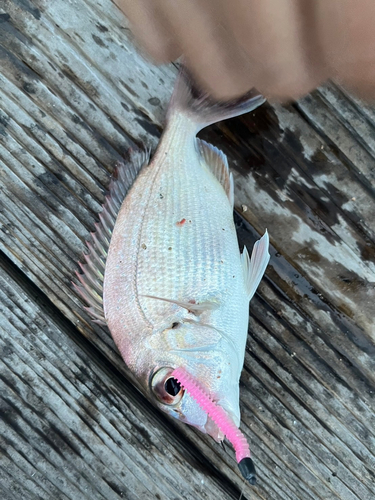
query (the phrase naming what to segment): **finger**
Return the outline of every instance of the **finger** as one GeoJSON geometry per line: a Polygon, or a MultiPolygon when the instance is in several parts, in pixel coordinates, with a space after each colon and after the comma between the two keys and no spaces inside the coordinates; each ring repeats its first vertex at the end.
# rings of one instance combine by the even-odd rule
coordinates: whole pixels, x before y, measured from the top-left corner
{"type": "Polygon", "coordinates": [[[161,3],[164,8],[164,12],[178,39],[178,45],[182,48],[186,64],[202,87],[209,90],[216,98],[227,98],[242,94],[249,89],[249,82],[246,76],[246,61],[242,56],[237,43],[231,32],[226,29],[220,6],[217,0],[204,2],[197,0],[184,1],[180,0],[162,0],[161,3]]]}
{"type": "Polygon", "coordinates": [[[332,73],[343,83],[358,92],[365,97],[375,97],[375,3],[371,0],[332,0],[328,2],[317,0],[317,9],[318,26],[326,59],[330,65],[332,73]]]}
{"type": "Polygon", "coordinates": [[[181,50],[176,42],[176,38],[170,25],[165,17],[162,10],[158,8],[158,3],[152,0],[114,0],[117,5],[125,14],[128,18],[130,22],[133,34],[145,51],[158,63],[169,62],[178,58],[181,54],[181,50]]]}
{"type": "Polygon", "coordinates": [[[293,99],[308,92],[324,79],[326,75],[324,61],[318,61],[316,37],[311,36],[314,32],[312,6],[310,2],[290,0],[262,0],[262,2],[243,0],[237,0],[236,4],[230,6],[225,0],[223,3],[230,28],[242,50],[246,53],[250,69],[248,77],[255,87],[267,96],[282,99],[293,99]]]}

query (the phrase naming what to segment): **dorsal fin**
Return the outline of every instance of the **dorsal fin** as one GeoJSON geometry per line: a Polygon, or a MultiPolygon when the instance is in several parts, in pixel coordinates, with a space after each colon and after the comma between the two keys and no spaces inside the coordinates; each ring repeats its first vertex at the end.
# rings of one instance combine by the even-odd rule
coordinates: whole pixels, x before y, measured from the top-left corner
{"type": "Polygon", "coordinates": [[[232,173],[230,172],[226,155],[216,147],[202,140],[197,139],[199,150],[205,162],[215,176],[223,187],[233,208],[234,205],[234,185],[232,173]]]}
{"type": "Polygon", "coordinates": [[[95,232],[91,233],[91,241],[86,242],[88,252],[84,254],[85,264],[79,263],[82,273],[76,272],[80,285],[72,283],[76,290],[88,305],[85,309],[92,317],[95,323],[106,325],[103,308],[103,285],[105,266],[107,255],[114,226],[123,201],[142,167],[149,162],[150,151],[137,150],[139,151],[130,151],[130,157],[128,161],[120,162],[118,164],[109,186],[109,190],[99,216],[99,222],[95,224],[95,232]]]}
{"type": "Polygon", "coordinates": [[[252,298],[263,276],[268,264],[270,257],[269,250],[269,239],[267,229],[263,236],[254,245],[251,257],[251,260],[246,247],[245,246],[241,257],[245,282],[249,300],[252,298]]]}

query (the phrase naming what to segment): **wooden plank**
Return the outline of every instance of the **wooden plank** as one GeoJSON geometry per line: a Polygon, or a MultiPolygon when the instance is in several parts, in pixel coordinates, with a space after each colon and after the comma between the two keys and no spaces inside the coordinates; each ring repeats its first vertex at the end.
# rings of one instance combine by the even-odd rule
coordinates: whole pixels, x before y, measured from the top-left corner
{"type": "MultiPolygon", "coordinates": [[[[330,162],[332,154],[327,153],[327,161],[311,162],[308,157],[322,150],[323,139],[291,108],[266,106],[230,125],[225,123],[202,134],[204,138],[213,142],[223,141],[223,149],[232,157],[235,170],[236,204],[239,210],[242,205],[249,207],[243,216],[261,232],[268,226],[271,239],[283,255],[310,281],[317,293],[321,293],[328,302],[350,319],[373,341],[375,337],[375,323],[373,306],[375,297],[375,267],[374,244],[371,231],[363,237],[363,228],[358,228],[354,221],[349,219],[332,198],[328,189],[321,189],[304,171],[308,169],[316,176],[330,170],[330,186],[339,191],[342,176],[346,176],[345,185],[356,186],[359,182],[353,174],[350,178],[345,163],[337,163],[336,172],[330,162]],[[255,148],[255,157],[251,156],[248,143],[255,148]],[[227,144],[223,139],[223,132],[225,138],[230,138],[233,144],[227,144]],[[258,128],[257,137],[250,133],[258,128]]],[[[375,213],[375,201],[373,196],[363,200],[368,219],[375,213]]],[[[348,201],[344,190],[340,195],[348,201]]],[[[326,143],[323,148],[330,150],[326,143]]]]}
{"type": "MultiPolygon", "coordinates": [[[[241,390],[244,432],[249,436],[261,480],[256,490],[245,489],[245,497],[275,499],[371,499],[374,495],[375,332],[374,323],[375,273],[374,229],[375,201],[372,182],[373,157],[372,144],[373,111],[329,85],[291,107],[265,106],[246,117],[211,128],[201,136],[225,150],[235,170],[237,208],[245,219],[237,219],[240,242],[250,247],[258,234],[268,227],[273,245],[271,263],[253,305],[249,339],[241,390]]],[[[0,98],[0,201],[0,248],[52,301],[55,306],[100,350],[123,375],[127,373],[107,331],[91,325],[69,283],[89,231],[116,161],[128,147],[140,142],[156,146],[176,71],[174,67],[155,68],[141,59],[135,50],[125,20],[109,0],[88,0],[73,4],[60,0],[54,2],[7,0],[1,5],[11,17],[0,33],[0,53],[2,68],[0,98]]],[[[189,449],[195,446],[230,484],[243,488],[231,452],[227,453],[191,429],[172,422],[173,431],[183,436],[189,449]]],[[[153,424],[167,442],[170,438],[161,416],[153,424]]],[[[95,456],[86,454],[87,460],[95,461],[95,456]]],[[[83,488],[79,480],[72,486],[83,488]]]]}
{"type": "MultiPolygon", "coordinates": [[[[0,484],[11,489],[21,498],[54,498],[59,499],[100,498],[157,498],[161,499],[238,498],[238,493],[201,462],[203,457],[196,454],[181,438],[175,429],[172,433],[169,423],[117,373],[113,371],[93,349],[87,348],[74,327],[55,313],[47,298],[35,300],[37,289],[15,274],[12,265],[5,261],[0,263],[0,447],[0,484]]],[[[13,498],[7,494],[2,499],[13,498]]]]}

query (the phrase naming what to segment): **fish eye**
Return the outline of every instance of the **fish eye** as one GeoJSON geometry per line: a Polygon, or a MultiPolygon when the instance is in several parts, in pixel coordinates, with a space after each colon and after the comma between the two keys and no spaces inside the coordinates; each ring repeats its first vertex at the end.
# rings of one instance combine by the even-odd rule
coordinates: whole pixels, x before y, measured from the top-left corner
{"type": "Polygon", "coordinates": [[[170,395],[174,397],[179,393],[181,389],[181,385],[180,384],[175,378],[171,377],[166,380],[164,385],[166,392],[170,395]]]}
{"type": "Polygon", "coordinates": [[[173,369],[169,367],[159,369],[152,377],[151,382],[151,388],[153,393],[159,401],[163,404],[170,406],[174,406],[178,404],[181,400],[184,394],[184,390],[182,388],[180,384],[176,379],[171,376],[173,369]]]}

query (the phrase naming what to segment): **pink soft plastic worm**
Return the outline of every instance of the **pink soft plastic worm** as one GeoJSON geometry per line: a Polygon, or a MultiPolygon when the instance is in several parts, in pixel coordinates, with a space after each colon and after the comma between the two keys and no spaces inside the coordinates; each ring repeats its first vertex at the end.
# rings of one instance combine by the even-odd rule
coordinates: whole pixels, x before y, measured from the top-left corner
{"type": "Polygon", "coordinates": [[[171,374],[181,385],[197,402],[200,406],[209,416],[232,444],[236,454],[236,459],[239,465],[240,470],[242,474],[251,484],[255,484],[256,480],[255,469],[254,465],[250,457],[250,450],[246,439],[242,432],[237,428],[232,420],[226,413],[223,408],[213,402],[207,393],[191,375],[181,368],[177,368],[171,374]]]}

